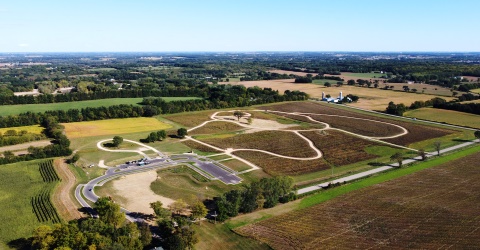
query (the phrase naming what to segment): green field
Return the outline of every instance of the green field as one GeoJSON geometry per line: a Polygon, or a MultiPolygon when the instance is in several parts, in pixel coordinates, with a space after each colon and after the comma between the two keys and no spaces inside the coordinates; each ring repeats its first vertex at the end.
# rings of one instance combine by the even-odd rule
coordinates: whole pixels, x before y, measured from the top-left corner
{"type": "Polygon", "coordinates": [[[105,67],[106,68],[96,68],[88,69],[88,71],[93,72],[101,72],[110,71],[114,71],[117,69],[113,68],[109,68],[105,67]]]}
{"type": "MultiPolygon", "coordinates": [[[[111,99],[107,99],[93,100],[73,102],[63,103],[39,104],[10,105],[6,105],[0,106],[0,114],[3,116],[14,115],[27,112],[28,111],[36,113],[39,112],[43,112],[51,110],[59,110],[80,109],[90,107],[106,107],[110,106],[123,104],[132,105],[138,105],[144,98],[113,98],[111,99]]],[[[198,99],[194,97],[163,97],[167,102],[170,101],[183,100],[198,99]]]]}
{"type": "MultiPolygon", "coordinates": [[[[327,82],[329,82],[333,88],[334,85],[335,87],[337,83],[338,82],[340,81],[329,79],[316,79],[311,83],[317,84],[323,86],[325,86],[323,85],[327,82]]],[[[346,82],[344,82],[342,83],[346,84],[346,82]]]]}
{"type": "Polygon", "coordinates": [[[383,76],[386,76],[386,74],[374,73],[356,73],[342,72],[340,76],[354,77],[363,78],[379,78],[383,76]]]}
{"type": "Polygon", "coordinates": [[[38,165],[41,162],[45,162],[45,160],[35,160],[37,161],[23,162],[13,164],[3,165],[0,169],[0,210],[2,214],[2,220],[0,224],[0,249],[2,249],[2,243],[6,244],[10,241],[25,237],[26,238],[30,237],[33,229],[42,224],[52,224],[47,222],[40,223],[32,210],[31,198],[38,195],[42,190],[51,189],[56,183],[48,183],[44,182],[41,176],[38,165]]]}
{"type": "Polygon", "coordinates": [[[420,109],[412,110],[405,113],[404,116],[433,121],[446,123],[455,125],[471,127],[480,129],[480,115],[471,114],[462,112],[448,110],[429,108],[422,108],[420,109]]]}

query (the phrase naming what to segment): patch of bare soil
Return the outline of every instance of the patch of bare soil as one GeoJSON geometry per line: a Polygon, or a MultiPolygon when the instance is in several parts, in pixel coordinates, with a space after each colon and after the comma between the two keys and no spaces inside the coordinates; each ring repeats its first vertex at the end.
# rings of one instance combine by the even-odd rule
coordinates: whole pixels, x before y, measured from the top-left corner
{"type": "Polygon", "coordinates": [[[58,212],[61,217],[65,220],[70,220],[77,219],[82,217],[81,213],[78,210],[79,207],[75,201],[72,195],[70,195],[72,190],[76,184],[76,180],[75,176],[64,161],[64,159],[56,159],[53,165],[61,180],[60,185],[56,188],[52,197],[52,201],[58,212]]]}
{"type": "Polygon", "coordinates": [[[150,207],[150,203],[157,201],[161,201],[165,207],[174,202],[174,200],[158,195],[153,192],[150,187],[151,183],[157,179],[157,173],[154,171],[149,171],[125,176],[120,179],[113,181],[113,188],[116,195],[124,197],[124,201],[118,201],[126,204],[120,204],[125,208],[133,212],[138,212],[146,214],[153,214],[153,211],[150,207]]]}
{"type": "Polygon", "coordinates": [[[51,144],[51,141],[49,140],[42,140],[40,141],[36,141],[25,143],[15,145],[0,147],[0,152],[9,151],[15,151],[29,149],[27,148],[31,146],[36,147],[42,147],[47,146],[51,144]]]}

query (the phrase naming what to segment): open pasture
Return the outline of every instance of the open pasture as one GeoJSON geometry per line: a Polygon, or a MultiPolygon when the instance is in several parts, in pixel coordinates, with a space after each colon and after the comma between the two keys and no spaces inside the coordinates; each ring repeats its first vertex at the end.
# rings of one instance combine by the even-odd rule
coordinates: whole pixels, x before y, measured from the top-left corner
{"type": "Polygon", "coordinates": [[[478,115],[449,110],[429,108],[422,108],[420,109],[412,110],[405,113],[404,116],[433,121],[446,123],[450,124],[470,127],[480,129],[480,116],[478,115]]]}
{"type": "Polygon", "coordinates": [[[259,132],[242,134],[231,137],[223,138],[215,138],[201,139],[202,141],[220,148],[227,149],[227,148],[242,149],[259,149],[286,156],[303,158],[316,156],[316,152],[312,149],[311,149],[306,141],[292,132],[280,131],[261,131],[259,132]]]}
{"type": "Polygon", "coordinates": [[[172,121],[181,125],[189,128],[197,126],[206,121],[211,120],[210,117],[212,115],[216,112],[212,110],[208,110],[206,111],[202,111],[183,113],[173,114],[162,116],[166,119],[172,121]]]}
{"type": "Polygon", "coordinates": [[[208,123],[201,127],[196,129],[189,132],[189,135],[208,134],[212,134],[229,132],[241,130],[246,128],[230,122],[216,121],[215,121],[213,122],[208,123]]]}
{"type": "Polygon", "coordinates": [[[317,102],[296,102],[294,103],[288,103],[268,106],[262,107],[265,109],[289,112],[300,112],[320,114],[337,115],[359,118],[368,119],[390,123],[398,125],[408,130],[408,134],[392,139],[384,139],[388,142],[405,146],[413,143],[444,136],[454,133],[455,131],[450,130],[437,127],[421,125],[417,123],[403,121],[376,116],[345,109],[341,107],[337,107],[333,104],[329,104],[317,102]]]}
{"type": "Polygon", "coordinates": [[[221,165],[222,164],[235,171],[239,172],[244,171],[252,168],[243,162],[239,160],[235,159],[228,159],[230,160],[221,161],[221,165]]]}
{"type": "MultiPolygon", "coordinates": [[[[331,87],[327,88],[317,84],[295,84],[293,79],[287,79],[283,80],[246,81],[231,84],[243,85],[247,87],[252,87],[257,86],[263,88],[271,88],[282,93],[286,90],[295,90],[302,91],[308,94],[313,98],[321,98],[323,92],[324,92],[333,96],[338,96],[339,92],[342,91],[344,95],[351,94],[358,95],[360,98],[359,102],[348,104],[352,106],[373,110],[385,110],[391,100],[396,104],[403,103],[408,106],[415,101],[426,101],[436,97],[435,95],[398,91],[385,90],[373,88],[349,86],[345,84],[340,87],[331,87]]],[[[449,101],[455,99],[453,97],[438,96],[449,101]]],[[[227,83],[218,83],[222,85],[227,83]]]]}
{"type": "Polygon", "coordinates": [[[171,126],[158,120],[154,118],[148,118],[142,117],[140,118],[133,118],[117,119],[93,121],[82,122],[66,123],[62,124],[65,128],[66,135],[70,138],[77,138],[94,136],[98,136],[117,135],[140,132],[155,131],[171,128],[171,126]]]}
{"type": "Polygon", "coordinates": [[[237,151],[232,153],[256,165],[261,168],[267,173],[272,176],[283,175],[298,175],[310,173],[315,172],[322,170],[329,169],[330,167],[323,158],[312,160],[294,160],[275,156],[260,152],[252,151],[237,151]]]}
{"type": "Polygon", "coordinates": [[[287,213],[236,229],[235,231],[247,237],[253,237],[268,244],[275,249],[312,249],[325,248],[332,249],[367,248],[400,249],[406,248],[425,249],[451,248],[456,249],[480,249],[480,238],[476,233],[480,225],[480,198],[478,194],[480,173],[477,166],[480,159],[480,152],[472,155],[402,177],[348,193],[326,202],[307,208],[287,213]]]}
{"type": "MultiPolygon", "coordinates": [[[[89,107],[93,108],[98,107],[106,107],[123,104],[129,105],[133,105],[138,106],[142,102],[143,98],[112,98],[110,99],[91,100],[63,103],[34,104],[12,105],[4,105],[0,106],[0,114],[3,116],[12,115],[16,115],[21,113],[30,112],[38,113],[53,110],[59,110],[80,109],[89,107]]],[[[197,99],[192,97],[161,97],[167,102],[179,100],[197,99]]]]}
{"type": "Polygon", "coordinates": [[[305,131],[300,133],[313,141],[316,147],[322,150],[324,159],[330,164],[337,166],[341,166],[375,158],[378,156],[365,152],[366,147],[378,145],[380,144],[373,142],[340,132],[340,131],[329,130],[324,134],[318,131],[305,131]]]}

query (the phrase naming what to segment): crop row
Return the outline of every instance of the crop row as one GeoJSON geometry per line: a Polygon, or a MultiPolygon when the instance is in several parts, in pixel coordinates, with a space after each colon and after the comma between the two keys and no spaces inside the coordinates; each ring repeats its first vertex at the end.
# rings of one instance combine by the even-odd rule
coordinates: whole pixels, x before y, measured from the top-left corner
{"type": "Polygon", "coordinates": [[[49,182],[53,182],[60,181],[60,179],[57,174],[53,166],[53,160],[46,160],[48,161],[41,162],[39,165],[39,170],[42,177],[43,181],[49,183],[49,182]]]}
{"type": "MultiPolygon", "coordinates": [[[[409,145],[409,144],[434,138],[441,137],[452,133],[455,131],[436,127],[422,125],[409,122],[396,120],[383,117],[375,116],[339,108],[334,105],[328,105],[311,102],[294,102],[296,103],[281,104],[268,106],[268,110],[273,110],[287,112],[295,112],[320,114],[335,115],[359,118],[391,123],[402,127],[408,130],[408,134],[400,137],[384,140],[392,143],[402,145],[409,145]]],[[[354,120],[346,118],[335,117],[315,116],[313,118],[329,123],[334,127],[344,129],[353,132],[358,132],[365,135],[372,136],[383,136],[395,134],[399,131],[398,128],[390,126],[386,124],[376,123],[358,120],[354,120]],[[362,131],[358,131],[361,127],[362,131]]]]}
{"type": "Polygon", "coordinates": [[[53,223],[58,223],[62,222],[56,210],[50,200],[50,189],[48,188],[44,188],[41,192],[33,197],[31,197],[31,203],[33,211],[33,212],[36,216],[38,221],[43,223],[49,221],[53,223]]]}
{"type": "Polygon", "coordinates": [[[466,157],[387,182],[351,192],[340,197],[305,209],[294,211],[236,229],[237,233],[266,242],[274,249],[333,249],[366,248],[399,249],[407,248],[424,249],[437,249],[447,246],[454,249],[480,249],[480,238],[477,233],[480,226],[480,216],[479,211],[480,197],[477,192],[480,188],[478,165],[480,153],[476,154],[466,157]]]}

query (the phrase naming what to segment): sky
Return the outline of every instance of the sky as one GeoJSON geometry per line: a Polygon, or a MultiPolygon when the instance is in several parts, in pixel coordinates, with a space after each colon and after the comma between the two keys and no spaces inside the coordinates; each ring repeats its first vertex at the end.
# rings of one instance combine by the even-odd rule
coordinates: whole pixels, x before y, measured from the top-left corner
{"type": "Polygon", "coordinates": [[[480,20],[477,13],[480,8],[480,0],[268,0],[94,0],[0,0],[0,52],[148,52],[247,51],[371,51],[375,52],[426,51],[465,51],[480,52],[480,20]]]}

